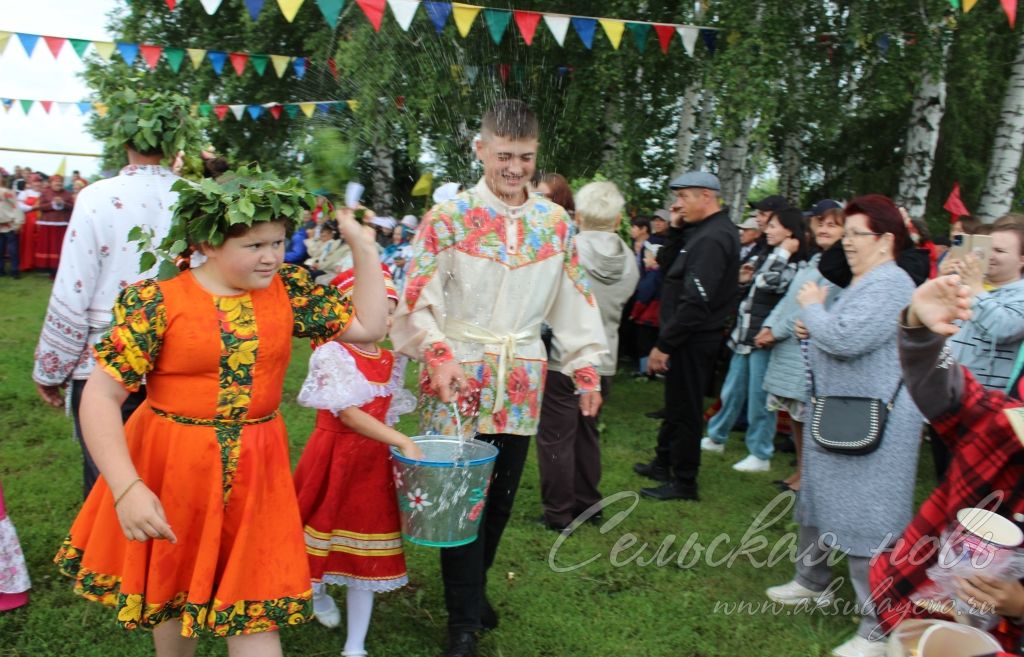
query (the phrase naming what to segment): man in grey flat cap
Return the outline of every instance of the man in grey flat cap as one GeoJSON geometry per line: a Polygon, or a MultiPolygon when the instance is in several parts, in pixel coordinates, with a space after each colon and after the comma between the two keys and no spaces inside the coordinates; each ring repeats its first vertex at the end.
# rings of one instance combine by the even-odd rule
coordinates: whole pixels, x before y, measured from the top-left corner
{"type": "Polygon", "coordinates": [[[740,246],[736,227],[719,201],[720,182],[716,176],[703,172],[689,172],[671,181],[670,188],[676,193],[671,212],[681,215],[687,227],[684,248],[665,270],[662,285],[659,338],[648,359],[649,372],[666,374],[665,397],[666,416],[659,431],[655,458],[652,462],[636,464],[634,469],[637,473],[660,482],[661,486],[641,489],[643,495],[659,500],[698,499],[697,479],[703,423],[703,397],[710,381],[726,323],[734,309],[738,286],[739,256],[740,246]]]}

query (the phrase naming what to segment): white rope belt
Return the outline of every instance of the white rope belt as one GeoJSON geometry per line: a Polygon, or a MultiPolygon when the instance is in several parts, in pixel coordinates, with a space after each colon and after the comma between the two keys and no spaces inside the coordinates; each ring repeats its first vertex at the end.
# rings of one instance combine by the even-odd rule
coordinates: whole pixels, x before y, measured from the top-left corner
{"type": "Polygon", "coordinates": [[[499,410],[504,400],[506,379],[509,362],[515,358],[517,345],[529,344],[539,340],[539,324],[514,333],[502,334],[496,334],[487,329],[456,319],[447,319],[444,330],[446,337],[457,341],[490,345],[498,345],[498,369],[496,379],[496,388],[494,404],[494,411],[499,410]]]}

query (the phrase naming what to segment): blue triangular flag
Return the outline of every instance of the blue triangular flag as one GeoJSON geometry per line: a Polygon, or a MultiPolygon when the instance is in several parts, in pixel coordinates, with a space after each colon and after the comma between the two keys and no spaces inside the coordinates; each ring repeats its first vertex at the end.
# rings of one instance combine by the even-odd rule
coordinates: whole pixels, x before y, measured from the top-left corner
{"type": "Polygon", "coordinates": [[[714,55],[716,48],[718,32],[717,30],[700,29],[700,35],[708,50],[710,55],[714,55]]]}
{"type": "Polygon", "coordinates": [[[88,114],[92,108],[92,103],[84,101],[82,102],[78,102],[77,106],[81,114],[84,115],[88,114]]]}
{"type": "Polygon", "coordinates": [[[296,78],[301,80],[304,76],[306,71],[306,59],[303,57],[296,57],[293,62],[293,67],[295,72],[296,78]]]}
{"type": "Polygon", "coordinates": [[[264,4],[265,0],[245,0],[245,4],[253,20],[257,20],[260,13],[264,4]]]}
{"type": "Polygon", "coordinates": [[[208,51],[207,55],[215,72],[218,76],[221,75],[223,68],[228,56],[226,52],[220,51],[208,51]]]}
{"type": "Polygon", "coordinates": [[[889,34],[882,34],[876,41],[876,45],[879,51],[883,58],[887,55],[891,42],[889,34]]]}
{"type": "Polygon", "coordinates": [[[259,105],[250,105],[247,107],[247,111],[252,119],[255,120],[259,118],[262,113],[264,108],[259,105]]]}
{"type": "Polygon", "coordinates": [[[330,103],[317,103],[316,107],[318,111],[325,114],[329,113],[330,109],[330,103]]]}
{"type": "Polygon", "coordinates": [[[429,18],[433,24],[437,33],[441,33],[448,19],[452,12],[452,5],[448,2],[440,2],[427,0],[422,3],[425,10],[429,18]]]}
{"type": "Polygon", "coordinates": [[[139,48],[137,44],[131,43],[119,43],[117,45],[117,49],[127,65],[132,66],[139,52],[139,48]]]}
{"type": "Polygon", "coordinates": [[[29,56],[30,58],[39,39],[39,35],[18,32],[17,35],[28,56],[29,56]]]}
{"type": "Polygon", "coordinates": [[[571,22],[574,28],[585,46],[588,50],[592,48],[592,45],[597,23],[596,19],[579,17],[572,17],[571,22]]]}

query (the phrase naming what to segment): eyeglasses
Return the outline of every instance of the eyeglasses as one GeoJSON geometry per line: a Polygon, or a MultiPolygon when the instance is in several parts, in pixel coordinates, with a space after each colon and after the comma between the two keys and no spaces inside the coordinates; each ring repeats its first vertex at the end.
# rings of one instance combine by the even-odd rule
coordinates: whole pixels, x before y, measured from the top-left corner
{"type": "Polygon", "coordinates": [[[877,236],[881,236],[885,233],[852,230],[848,230],[843,232],[843,239],[852,240],[858,237],[877,236]]]}

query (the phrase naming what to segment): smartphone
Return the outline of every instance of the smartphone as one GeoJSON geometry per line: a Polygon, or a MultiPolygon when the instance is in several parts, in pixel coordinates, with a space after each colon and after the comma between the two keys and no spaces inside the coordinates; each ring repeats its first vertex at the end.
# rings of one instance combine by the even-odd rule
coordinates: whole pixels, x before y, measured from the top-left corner
{"type": "Polygon", "coordinates": [[[959,234],[952,237],[952,244],[949,253],[949,257],[955,259],[963,259],[968,253],[973,253],[978,261],[983,272],[987,269],[992,250],[992,243],[991,236],[987,235],[975,235],[959,234]]]}

